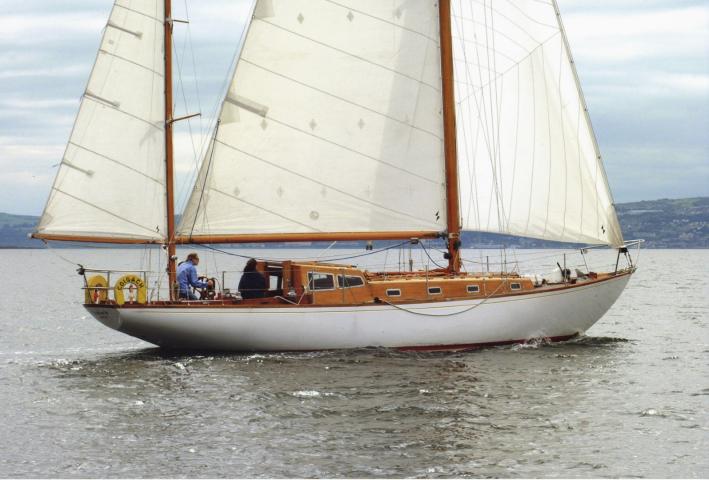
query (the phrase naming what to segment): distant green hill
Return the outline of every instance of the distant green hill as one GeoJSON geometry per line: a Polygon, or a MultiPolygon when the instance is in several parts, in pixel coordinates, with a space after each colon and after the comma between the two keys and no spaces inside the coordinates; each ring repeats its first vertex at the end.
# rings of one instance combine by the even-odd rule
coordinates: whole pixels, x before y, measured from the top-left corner
{"type": "MultiPolygon", "coordinates": [[[[666,199],[619,204],[616,206],[625,239],[646,239],[645,248],[709,248],[709,197],[681,199],[666,199]]],[[[28,235],[37,224],[38,216],[20,216],[0,213],[0,248],[43,248],[44,244],[40,241],[29,239],[28,235]]],[[[462,240],[464,247],[495,246],[505,245],[510,247],[527,248],[544,248],[558,246],[559,244],[538,240],[507,236],[472,232],[464,232],[462,240]]],[[[339,246],[357,246],[359,242],[341,242],[339,246]]]]}
{"type": "Polygon", "coordinates": [[[28,234],[33,230],[37,223],[39,217],[22,215],[12,215],[0,212],[0,248],[40,248],[44,245],[42,243],[28,238],[28,234]]]}
{"type": "Polygon", "coordinates": [[[709,197],[700,197],[681,199],[666,199],[628,203],[616,205],[625,238],[630,239],[645,239],[647,248],[709,248],[709,197]]]}

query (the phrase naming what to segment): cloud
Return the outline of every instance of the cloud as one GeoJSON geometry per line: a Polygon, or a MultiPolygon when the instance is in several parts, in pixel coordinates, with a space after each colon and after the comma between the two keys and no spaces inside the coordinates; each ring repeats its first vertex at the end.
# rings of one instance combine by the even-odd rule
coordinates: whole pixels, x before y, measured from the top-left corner
{"type": "Polygon", "coordinates": [[[12,14],[0,16],[0,44],[10,44],[16,47],[24,47],[40,45],[49,42],[58,42],[65,43],[78,38],[82,39],[95,34],[105,26],[106,16],[98,12],[74,12],[64,13],[58,12],[49,14],[33,12],[26,14],[12,14]]]}

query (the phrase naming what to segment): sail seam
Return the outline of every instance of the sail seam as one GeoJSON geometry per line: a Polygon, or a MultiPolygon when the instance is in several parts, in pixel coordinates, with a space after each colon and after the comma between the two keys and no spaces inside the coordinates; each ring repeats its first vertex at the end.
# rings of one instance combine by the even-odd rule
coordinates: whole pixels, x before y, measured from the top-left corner
{"type": "MultiPolygon", "coordinates": [[[[530,59],[539,49],[544,47],[545,44],[553,39],[561,33],[557,32],[552,35],[538,44],[538,45],[525,56],[520,59],[517,63],[506,70],[498,74],[493,81],[496,81],[503,76],[509,73],[516,68],[517,68],[523,63],[530,59]]],[[[488,83],[480,86],[472,85],[476,90],[483,90],[491,85],[488,83]]],[[[465,98],[457,102],[458,103],[462,102],[465,98]]]]}
{"type": "MultiPolygon", "coordinates": [[[[527,52],[527,47],[516,40],[509,35],[501,31],[495,32],[495,34],[505,37],[507,39],[518,47],[527,52]]],[[[530,39],[536,44],[536,40],[517,23],[513,20],[506,16],[501,14],[505,18],[512,24],[516,27],[530,39]]],[[[482,22],[476,20],[472,17],[456,16],[462,21],[471,23],[476,24],[484,28],[488,28],[486,24],[482,22]]]]}
{"type": "Polygon", "coordinates": [[[157,179],[126,164],[118,160],[112,158],[81,145],[74,142],[70,140],[67,144],[71,145],[95,155],[99,157],[114,163],[136,173],[150,180],[151,180],[159,185],[163,186],[163,182],[157,179]]]}
{"type": "Polygon", "coordinates": [[[377,111],[373,109],[354,102],[347,99],[310,85],[265,67],[245,58],[241,58],[242,61],[275,75],[323,94],[342,101],[349,104],[388,119],[409,127],[413,129],[427,134],[441,141],[443,141],[441,137],[435,133],[415,125],[377,111]]]}
{"type": "MultiPolygon", "coordinates": [[[[493,152],[490,142],[490,132],[492,127],[488,124],[487,105],[483,94],[484,88],[475,88],[474,84],[468,84],[468,87],[472,87],[473,91],[457,103],[459,104],[465,101],[470,105],[470,98],[474,100],[478,118],[480,121],[481,128],[477,131],[482,133],[483,140],[488,153],[492,158],[493,152]],[[478,89],[481,99],[477,97],[478,89]]],[[[480,65],[480,49],[481,45],[474,43],[475,56],[478,63],[475,65],[480,65]]],[[[472,153],[473,159],[473,179],[476,176],[475,171],[477,167],[476,163],[477,157],[474,150],[472,153]]],[[[480,215],[480,206],[478,201],[476,209],[477,224],[481,226],[480,215]]],[[[484,83],[481,70],[477,68],[478,79],[482,86],[484,83]]],[[[473,76],[470,73],[470,69],[466,68],[466,76],[471,80],[473,76]]],[[[467,55],[465,47],[463,53],[466,60],[466,67],[469,67],[467,60],[467,55]]],[[[483,25],[487,33],[487,23],[473,22],[483,25]]],[[[464,34],[465,28],[458,24],[464,34]]],[[[475,147],[477,151],[478,142],[476,137],[476,143],[475,147]]],[[[472,186],[471,184],[471,200],[472,198],[472,186]]],[[[489,204],[488,210],[492,207],[489,204]]],[[[487,17],[484,21],[487,22],[487,17]]]]}
{"type": "Polygon", "coordinates": [[[121,109],[113,105],[106,103],[100,101],[99,99],[95,98],[91,95],[84,95],[84,99],[91,100],[103,106],[105,106],[121,113],[125,115],[140,121],[160,131],[165,130],[160,126],[156,124],[131,113],[121,109]]]}
{"type": "Polygon", "coordinates": [[[321,186],[325,187],[366,204],[409,218],[419,221],[430,223],[430,221],[402,212],[390,208],[362,198],[302,174],[289,169],[281,165],[274,163],[255,155],[223,142],[218,139],[214,141],[226,147],[279,169],[283,171],[321,186]]]}
{"type": "Polygon", "coordinates": [[[99,49],[99,53],[107,55],[126,62],[133,65],[146,70],[160,77],[164,77],[163,73],[157,71],[150,67],[141,64],[135,61],[133,61],[127,58],[108,51],[104,49],[99,49]]]}
{"type": "MultiPolygon", "coordinates": [[[[483,47],[487,46],[475,40],[468,39],[462,38],[458,36],[452,36],[455,41],[456,39],[461,41],[464,43],[469,43],[483,47]]],[[[503,57],[514,63],[517,63],[516,59],[506,54],[501,52],[495,51],[495,55],[498,55],[503,57]]],[[[526,49],[523,50],[527,51],[526,49]]]]}
{"type": "Polygon", "coordinates": [[[439,38],[433,38],[422,32],[406,27],[385,19],[363,11],[355,9],[345,5],[339,3],[333,0],[323,0],[334,5],[341,7],[350,11],[355,12],[368,17],[374,19],[398,28],[402,30],[410,32],[416,34],[425,38],[437,44],[437,46],[439,42],[439,38]]]}
{"type": "MultiPolygon", "coordinates": [[[[512,1],[507,1],[507,3],[517,10],[525,17],[529,20],[539,25],[556,30],[558,28],[556,25],[552,25],[539,21],[532,17],[528,14],[512,1]]],[[[496,11],[498,14],[506,18],[508,18],[497,10],[496,11]]]]}
{"type": "MultiPolygon", "coordinates": [[[[553,160],[554,157],[552,149],[552,124],[549,93],[549,87],[547,77],[547,69],[546,62],[542,62],[542,76],[544,84],[544,96],[546,108],[547,126],[547,139],[549,147],[548,156],[548,160],[549,164],[547,176],[547,190],[546,213],[543,235],[546,236],[548,228],[551,204],[551,195],[554,188],[552,184],[553,160]]],[[[544,53],[544,49],[542,49],[542,56],[544,53]]]]}
{"type": "MultiPolygon", "coordinates": [[[[287,221],[307,228],[312,231],[317,232],[323,232],[320,230],[307,224],[298,221],[285,216],[274,211],[261,206],[240,198],[216,188],[212,188],[213,191],[221,194],[227,197],[271,214],[283,219],[287,221]]],[[[189,235],[192,236],[192,231],[189,235]]]]}
{"type": "MultiPolygon", "coordinates": [[[[478,202],[473,194],[473,186],[477,184],[476,176],[475,153],[477,150],[481,129],[476,129],[476,133],[472,143],[471,155],[467,154],[467,150],[470,149],[471,143],[466,127],[464,126],[470,122],[468,115],[462,115],[458,112],[456,113],[459,118],[465,148],[460,151],[465,153],[466,165],[468,169],[468,175],[471,179],[468,195],[467,210],[466,219],[469,220],[471,212],[474,208],[476,224],[480,225],[480,218],[478,202]],[[471,156],[473,160],[473,164],[471,168],[471,156]]],[[[468,92],[472,86],[472,76],[467,59],[467,50],[463,43],[463,58],[464,58],[466,82],[461,82],[460,85],[464,85],[468,92]]],[[[462,18],[452,13],[453,24],[461,33],[461,38],[465,41],[465,30],[459,20],[462,18]]],[[[471,103],[470,98],[473,97],[476,101],[476,110],[480,119],[480,111],[475,94],[465,96],[459,105],[466,101],[466,106],[471,110],[471,103]]],[[[462,3],[459,2],[459,7],[462,11],[462,3]]],[[[477,54],[477,45],[475,44],[475,48],[477,54]]],[[[456,72],[455,78],[459,77],[456,72]]],[[[461,175],[458,179],[463,179],[461,175]]]]}
{"type": "MultiPolygon", "coordinates": [[[[338,143],[312,133],[281,121],[269,115],[267,119],[273,122],[301,133],[312,137],[327,143],[343,149],[360,156],[390,167],[399,171],[433,184],[438,185],[441,183],[440,182],[423,176],[416,173],[390,163],[384,160],[371,156],[359,151],[338,143]]],[[[255,115],[259,115],[252,112],[251,113],[255,115]]]]}
{"type": "Polygon", "coordinates": [[[127,7],[116,2],[114,6],[136,14],[153,20],[158,23],[162,25],[165,21],[158,18],[140,11],[127,7]]]}
{"type": "Polygon", "coordinates": [[[418,83],[427,86],[436,92],[440,92],[440,89],[419,79],[410,76],[404,73],[377,63],[355,54],[320,41],[288,29],[284,27],[265,20],[264,19],[255,17],[254,19],[295,36],[309,41],[316,44],[343,54],[359,60],[363,62],[377,67],[418,83]]]}
{"type": "MultiPolygon", "coordinates": [[[[55,187],[54,190],[73,199],[107,214],[126,222],[138,227],[144,230],[151,232],[158,233],[155,229],[148,228],[144,226],[112,212],[108,210],[91,203],[85,200],[75,196],[55,187]]],[[[158,238],[163,239],[163,237],[153,237],[158,238]]]]}
{"type": "MultiPolygon", "coordinates": [[[[533,41],[535,41],[533,36],[521,25],[516,21],[509,16],[503,13],[499,9],[495,9],[491,4],[490,6],[491,14],[494,13],[505,19],[518,29],[522,33],[533,41]]],[[[546,27],[556,30],[556,27],[546,24],[539,22],[531,17],[525,14],[519,7],[508,1],[507,3],[511,4],[513,8],[515,8],[521,12],[528,20],[546,27]]],[[[480,0],[471,0],[475,3],[481,4],[480,0]]],[[[494,33],[504,35],[502,32],[493,32],[494,33]]],[[[484,2],[483,3],[483,8],[487,8],[484,2]]],[[[520,44],[513,41],[515,43],[520,44]]],[[[523,47],[523,49],[527,49],[523,47]]]]}

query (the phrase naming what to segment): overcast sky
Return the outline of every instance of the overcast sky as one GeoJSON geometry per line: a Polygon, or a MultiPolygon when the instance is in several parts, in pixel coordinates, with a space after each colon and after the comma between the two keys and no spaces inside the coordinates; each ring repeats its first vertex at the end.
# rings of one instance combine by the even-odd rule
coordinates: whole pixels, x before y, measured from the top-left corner
{"type": "MultiPolygon", "coordinates": [[[[705,0],[558,0],[616,201],[621,202],[648,199],[709,195],[709,2],[705,0]]],[[[0,211],[18,214],[40,214],[65,147],[111,5],[112,0],[0,0],[0,211]]],[[[201,110],[205,120],[191,122],[196,146],[193,150],[186,122],[176,134],[178,195],[184,199],[195,159],[192,151],[197,150],[215,109],[241,34],[250,0],[188,0],[190,26],[176,25],[176,43],[186,95],[190,104],[186,107],[178,90],[178,114],[201,110]],[[193,68],[192,51],[185,47],[189,32],[196,62],[193,68]],[[195,88],[194,70],[200,80],[195,88]]],[[[187,18],[185,0],[173,0],[176,18],[187,18]]]]}

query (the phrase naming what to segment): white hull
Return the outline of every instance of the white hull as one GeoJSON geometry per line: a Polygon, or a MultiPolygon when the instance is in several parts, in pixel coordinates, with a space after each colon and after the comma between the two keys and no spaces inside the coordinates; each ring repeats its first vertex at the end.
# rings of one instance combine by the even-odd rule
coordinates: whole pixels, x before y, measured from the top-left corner
{"type": "Polygon", "coordinates": [[[469,300],[401,305],[397,308],[389,305],[261,308],[227,307],[143,307],[87,306],[91,314],[106,326],[157,345],[170,348],[227,351],[284,351],[341,349],[371,347],[412,348],[460,348],[517,342],[538,338],[564,339],[584,332],[600,319],[619,297],[632,275],[627,274],[603,281],[556,290],[483,300],[469,300]]]}

